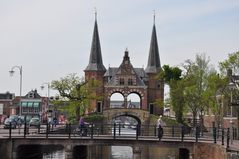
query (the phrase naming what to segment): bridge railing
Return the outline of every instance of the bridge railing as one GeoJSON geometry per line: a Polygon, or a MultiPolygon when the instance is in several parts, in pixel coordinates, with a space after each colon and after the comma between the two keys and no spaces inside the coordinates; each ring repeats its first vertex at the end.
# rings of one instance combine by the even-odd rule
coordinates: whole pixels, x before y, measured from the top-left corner
{"type": "Polygon", "coordinates": [[[229,128],[223,128],[209,127],[202,130],[198,127],[192,128],[193,127],[177,126],[163,126],[162,132],[156,125],[133,125],[115,124],[101,123],[99,124],[95,123],[91,123],[82,128],[79,128],[79,125],[73,124],[51,125],[53,124],[42,124],[38,126],[29,126],[28,124],[20,125],[16,127],[10,124],[10,127],[4,127],[4,125],[0,125],[0,137],[3,138],[35,138],[33,137],[42,138],[57,138],[61,137],[79,139],[79,138],[90,139],[99,138],[120,139],[124,139],[126,138],[138,140],[141,139],[162,140],[193,141],[195,142],[204,141],[215,143],[221,143],[222,145],[226,144],[229,148],[230,143],[233,139],[237,139],[236,129],[234,127],[231,131],[229,128]],[[160,133],[162,133],[162,139],[160,133]]]}

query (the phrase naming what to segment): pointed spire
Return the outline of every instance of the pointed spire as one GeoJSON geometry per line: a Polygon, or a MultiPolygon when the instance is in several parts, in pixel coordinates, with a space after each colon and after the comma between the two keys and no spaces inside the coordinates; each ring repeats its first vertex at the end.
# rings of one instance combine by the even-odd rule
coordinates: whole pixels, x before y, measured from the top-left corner
{"type": "Polygon", "coordinates": [[[155,13],[154,15],[154,21],[152,33],[150,47],[148,59],[148,63],[146,68],[145,71],[147,73],[158,73],[160,71],[161,67],[159,54],[157,38],[155,23],[155,13]]]}
{"type": "Polygon", "coordinates": [[[97,14],[95,11],[95,23],[94,28],[92,41],[91,48],[89,63],[86,69],[84,70],[87,71],[104,71],[106,70],[103,64],[102,58],[101,51],[100,41],[98,31],[97,19],[96,19],[97,14]]]}

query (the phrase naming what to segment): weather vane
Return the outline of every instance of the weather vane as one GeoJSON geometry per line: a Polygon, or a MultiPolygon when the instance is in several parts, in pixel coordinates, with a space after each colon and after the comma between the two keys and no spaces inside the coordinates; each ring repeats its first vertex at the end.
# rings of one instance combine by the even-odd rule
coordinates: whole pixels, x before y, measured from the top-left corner
{"type": "Polygon", "coordinates": [[[95,14],[94,12],[95,16],[95,20],[97,20],[97,8],[95,6],[94,8],[95,14]]]}
{"type": "Polygon", "coordinates": [[[155,16],[156,14],[154,9],[153,12],[153,21],[155,25],[155,16]]]}

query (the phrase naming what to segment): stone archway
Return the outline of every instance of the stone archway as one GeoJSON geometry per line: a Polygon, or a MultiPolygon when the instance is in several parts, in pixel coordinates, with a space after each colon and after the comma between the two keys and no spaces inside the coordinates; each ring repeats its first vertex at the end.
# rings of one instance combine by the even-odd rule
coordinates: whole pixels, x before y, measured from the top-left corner
{"type": "Polygon", "coordinates": [[[111,123],[113,119],[119,116],[129,116],[135,118],[138,122],[139,123],[143,125],[146,125],[149,119],[149,112],[144,110],[138,109],[129,109],[123,108],[125,109],[111,109],[105,110],[103,111],[103,115],[105,116],[107,121],[105,122],[110,123],[111,123]]]}

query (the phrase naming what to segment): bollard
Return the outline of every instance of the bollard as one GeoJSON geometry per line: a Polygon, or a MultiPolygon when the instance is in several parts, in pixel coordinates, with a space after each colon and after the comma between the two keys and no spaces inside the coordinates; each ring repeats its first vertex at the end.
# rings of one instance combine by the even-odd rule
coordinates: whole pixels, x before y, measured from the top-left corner
{"type": "Polygon", "coordinates": [[[68,137],[70,140],[71,136],[71,123],[69,123],[68,128],[68,137]]]}
{"type": "Polygon", "coordinates": [[[197,143],[198,141],[198,134],[199,136],[198,132],[199,130],[197,129],[199,129],[197,125],[196,127],[195,133],[196,141],[197,143]]]}
{"type": "Polygon", "coordinates": [[[93,123],[91,123],[91,139],[93,139],[94,130],[93,125],[93,123]]]}
{"type": "Polygon", "coordinates": [[[154,135],[156,138],[157,129],[157,125],[154,125],[154,135]]]}
{"type": "Polygon", "coordinates": [[[38,126],[38,133],[40,133],[40,129],[41,125],[40,123],[38,126]]]}
{"type": "Polygon", "coordinates": [[[217,138],[218,140],[219,136],[220,124],[218,124],[218,126],[216,130],[217,130],[217,138]]]}
{"type": "Polygon", "coordinates": [[[48,138],[49,127],[49,123],[47,121],[46,128],[46,138],[48,138]]]}
{"type": "Polygon", "coordinates": [[[213,133],[214,143],[217,143],[217,132],[216,134],[217,130],[216,132],[216,127],[213,127],[213,133]]]}
{"type": "Polygon", "coordinates": [[[222,128],[222,145],[224,145],[224,128],[222,128]]]}
{"type": "Polygon", "coordinates": [[[184,137],[184,126],[182,126],[181,129],[181,140],[183,143],[184,137]]]}
{"type": "Polygon", "coordinates": [[[238,132],[237,134],[238,131],[238,128],[235,128],[235,140],[239,140],[238,136],[238,132]]]}
{"type": "Polygon", "coordinates": [[[230,138],[230,128],[227,128],[227,150],[229,148],[230,138]]]}
{"type": "Polygon", "coordinates": [[[27,128],[27,124],[25,120],[24,127],[24,138],[26,138],[27,128]]]}
{"type": "Polygon", "coordinates": [[[119,137],[121,134],[121,124],[119,124],[119,137]]]}
{"type": "Polygon", "coordinates": [[[9,134],[9,139],[11,139],[12,129],[12,123],[10,121],[9,134]]]}
{"type": "Polygon", "coordinates": [[[114,133],[113,136],[114,134],[113,138],[116,139],[116,123],[114,123],[114,133]]]}
{"type": "Polygon", "coordinates": [[[136,129],[136,140],[138,140],[139,132],[139,124],[137,124],[136,129]]]}
{"type": "Polygon", "coordinates": [[[141,134],[141,126],[142,125],[138,124],[138,136],[142,135],[141,134]]]}
{"type": "Polygon", "coordinates": [[[175,135],[175,128],[176,127],[172,126],[172,137],[176,136],[175,135]]]}
{"type": "Polygon", "coordinates": [[[101,128],[99,129],[101,129],[100,132],[102,136],[104,132],[104,130],[103,132],[104,126],[102,122],[101,124],[101,128]]]}

